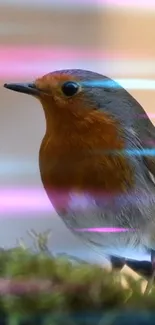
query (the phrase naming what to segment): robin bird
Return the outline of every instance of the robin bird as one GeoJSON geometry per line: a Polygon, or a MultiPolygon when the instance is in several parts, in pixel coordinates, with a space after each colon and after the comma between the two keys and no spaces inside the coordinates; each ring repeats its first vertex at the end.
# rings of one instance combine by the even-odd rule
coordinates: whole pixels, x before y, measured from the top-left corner
{"type": "Polygon", "coordinates": [[[36,97],[42,103],[46,121],[46,131],[40,147],[39,161],[42,183],[53,206],[68,228],[98,252],[119,257],[119,269],[125,265],[125,257],[129,250],[137,252],[140,246],[150,254],[152,265],[152,279],[155,272],[155,262],[154,243],[151,239],[155,229],[155,186],[153,177],[155,176],[155,159],[148,150],[153,150],[153,139],[155,142],[155,129],[144,110],[136,100],[122,87],[112,79],[94,72],[77,69],[51,72],[33,82],[7,84],[3,87],[36,97]],[[123,229],[127,228],[128,232],[104,232],[95,230],[91,232],[86,230],[94,228],[98,229],[110,227],[123,229]]]}

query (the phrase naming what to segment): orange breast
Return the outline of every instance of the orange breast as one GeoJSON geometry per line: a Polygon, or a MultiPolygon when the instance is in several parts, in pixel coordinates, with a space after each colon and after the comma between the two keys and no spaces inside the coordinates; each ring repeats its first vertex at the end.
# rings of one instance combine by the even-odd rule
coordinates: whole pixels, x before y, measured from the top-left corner
{"type": "Polygon", "coordinates": [[[70,129],[65,130],[60,126],[59,130],[52,128],[46,134],[43,140],[40,151],[40,170],[43,183],[46,190],[51,189],[55,189],[68,191],[73,190],[78,191],[101,192],[118,194],[126,192],[131,187],[134,185],[134,176],[132,168],[129,163],[128,158],[123,155],[115,155],[111,153],[116,150],[122,150],[125,148],[125,144],[120,134],[120,129],[118,124],[110,119],[108,116],[101,114],[97,111],[93,111],[89,116],[89,128],[87,122],[78,124],[76,130],[74,122],[74,129],[72,125],[70,125],[70,129]],[[112,152],[109,154],[105,153],[108,149],[112,152]]]}

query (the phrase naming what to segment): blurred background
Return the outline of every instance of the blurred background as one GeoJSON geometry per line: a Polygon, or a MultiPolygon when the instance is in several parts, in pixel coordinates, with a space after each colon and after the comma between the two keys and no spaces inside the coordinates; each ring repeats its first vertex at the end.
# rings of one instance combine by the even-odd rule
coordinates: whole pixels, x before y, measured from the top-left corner
{"type": "Polygon", "coordinates": [[[69,68],[80,68],[87,69],[102,73],[118,80],[142,105],[154,121],[155,115],[155,2],[150,0],[145,1],[97,0],[69,0],[32,0],[0,0],[0,137],[0,246],[7,247],[16,246],[18,239],[22,238],[29,247],[34,243],[27,233],[27,229],[33,229],[37,232],[42,232],[51,228],[50,248],[56,252],[67,252],[73,255],[82,256],[90,260],[103,260],[103,256],[97,256],[71,234],[56,215],[44,191],[40,178],[38,164],[38,152],[45,129],[44,115],[39,102],[28,96],[9,91],[2,87],[3,83],[26,80],[31,81],[37,77],[53,70],[69,68]]]}

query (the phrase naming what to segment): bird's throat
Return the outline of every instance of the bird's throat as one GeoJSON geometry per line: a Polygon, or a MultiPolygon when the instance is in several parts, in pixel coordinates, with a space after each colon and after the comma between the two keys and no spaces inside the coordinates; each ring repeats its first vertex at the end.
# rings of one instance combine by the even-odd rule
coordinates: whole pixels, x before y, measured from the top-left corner
{"type": "Polygon", "coordinates": [[[47,132],[43,140],[40,151],[40,168],[41,176],[45,189],[55,189],[67,191],[88,192],[95,192],[97,191],[107,193],[121,194],[129,190],[133,185],[134,179],[133,170],[129,162],[128,157],[122,154],[115,154],[116,150],[120,152],[126,147],[122,137],[120,137],[118,125],[111,121],[107,118],[96,115],[94,119],[93,115],[89,127],[84,127],[81,123],[81,128],[74,129],[72,126],[63,133],[63,127],[56,131],[51,129],[50,132],[47,132]]]}

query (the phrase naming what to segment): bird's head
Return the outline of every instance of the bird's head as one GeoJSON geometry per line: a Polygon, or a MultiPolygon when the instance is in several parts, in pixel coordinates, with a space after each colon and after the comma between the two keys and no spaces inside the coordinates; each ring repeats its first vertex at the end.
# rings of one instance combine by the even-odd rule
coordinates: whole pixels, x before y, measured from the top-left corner
{"type": "MultiPolygon", "coordinates": [[[[111,178],[112,183],[121,184],[127,181],[131,184],[132,172],[126,157],[119,158],[106,156],[98,159],[98,151],[102,154],[106,151],[123,150],[126,146],[124,133],[124,127],[125,123],[121,120],[122,116],[129,124],[129,118],[127,118],[127,110],[122,112],[122,108],[120,108],[119,98],[124,96],[125,90],[112,80],[100,74],[89,71],[74,69],[76,70],[62,70],[49,73],[31,83],[23,83],[5,84],[4,87],[15,91],[31,95],[39,99],[44,109],[47,128],[46,134],[50,135],[50,141],[54,143],[53,149],[49,148],[50,155],[56,150],[56,154],[60,157],[68,155],[68,161],[70,160],[72,167],[76,162],[76,156],[78,152],[86,154],[92,152],[96,160],[96,164],[92,159],[92,168],[89,174],[96,175],[96,166],[98,166],[98,178],[97,182],[99,183],[101,174],[100,169],[104,168],[103,179],[103,184],[107,178],[107,184],[109,184],[111,178]]],[[[90,162],[88,158],[88,161],[84,163],[83,170],[87,171],[87,163],[90,168],[90,162]]],[[[94,180],[96,176],[92,176],[94,180]]]]}
{"type": "MultiPolygon", "coordinates": [[[[112,96],[118,92],[119,86],[116,82],[100,74],[89,71],[74,69],[76,70],[64,70],[52,72],[47,74],[42,77],[37,79],[33,82],[23,83],[15,83],[5,84],[4,87],[18,92],[31,95],[39,99],[43,107],[47,124],[47,129],[52,133],[54,129],[64,136],[63,131],[67,132],[71,134],[71,129],[78,132],[81,136],[85,134],[85,140],[88,132],[95,140],[95,135],[96,131],[104,137],[105,145],[107,142],[107,148],[112,148],[117,147],[116,142],[122,131],[122,127],[119,119],[118,108],[113,105],[111,110],[108,106],[110,101],[109,93],[113,102],[112,96]]],[[[120,146],[118,145],[118,150],[120,146]]]]}
{"type": "Polygon", "coordinates": [[[12,90],[18,92],[31,95],[39,99],[44,109],[46,120],[50,126],[55,124],[57,121],[62,126],[74,125],[74,127],[79,125],[82,126],[91,123],[94,118],[99,118],[106,124],[110,127],[110,124],[118,123],[121,117],[122,116],[126,115],[126,112],[120,113],[119,105],[117,105],[117,98],[120,93],[125,90],[112,80],[100,74],[89,71],[74,69],[76,70],[64,70],[52,72],[47,74],[42,77],[37,79],[33,82],[23,83],[9,83],[4,85],[4,87],[12,90]]]}

